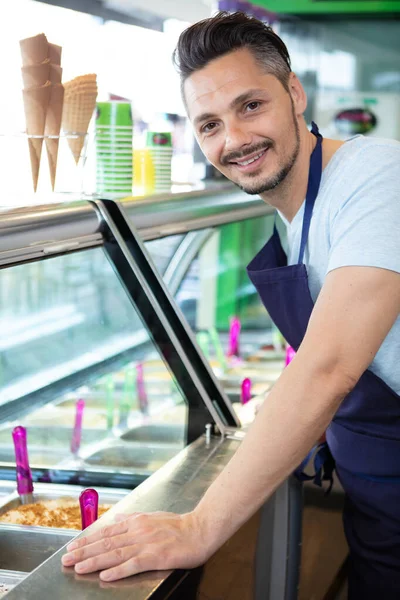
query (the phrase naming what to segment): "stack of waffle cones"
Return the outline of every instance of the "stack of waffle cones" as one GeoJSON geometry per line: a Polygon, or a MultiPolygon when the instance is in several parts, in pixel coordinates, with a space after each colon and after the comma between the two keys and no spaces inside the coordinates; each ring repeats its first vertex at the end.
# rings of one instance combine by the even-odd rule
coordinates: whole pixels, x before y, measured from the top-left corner
{"type": "Polygon", "coordinates": [[[84,144],[90,121],[96,106],[97,92],[97,83],[95,73],[79,76],[64,84],[65,91],[64,102],[64,107],[62,119],[62,126],[64,133],[68,135],[68,143],[77,165],[79,161],[84,144]]]}
{"type": "Polygon", "coordinates": [[[62,73],[61,64],[61,47],[54,44],[50,44],[44,34],[39,35],[19,41],[23,63],[22,70],[22,76],[24,85],[23,94],[24,105],[32,174],[34,192],[37,188],[43,142],[45,136],[52,189],[54,190],[56,173],[60,130],[64,96],[64,89],[61,83],[62,73]]]}

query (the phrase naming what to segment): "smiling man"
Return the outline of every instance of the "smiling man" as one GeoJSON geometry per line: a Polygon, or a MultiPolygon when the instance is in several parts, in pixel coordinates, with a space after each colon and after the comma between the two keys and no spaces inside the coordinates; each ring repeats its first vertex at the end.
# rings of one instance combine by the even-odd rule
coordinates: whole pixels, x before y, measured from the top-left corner
{"type": "Polygon", "coordinates": [[[209,558],[265,501],[299,464],[327,428],[327,443],[336,463],[336,472],[347,494],[344,521],[350,551],[349,600],[400,599],[400,329],[400,143],[357,136],[343,143],[322,138],[315,123],[309,132],[303,116],[307,100],[300,82],[292,71],[286,46],[267,25],[239,13],[222,13],[188,28],[180,37],[175,56],[181,76],[183,98],[200,146],[211,163],[247,193],[258,194],[278,211],[287,226],[289,253],[283,251],[277,230],[248,267],[248,273],[270,315],[297,353],[272,390],[240,448],[191,514],[179,515],[161,513],[135,515],[71,545],[62,562],[83,573],[99,570],[101,579],[110,581],[146,570],[195,567],[209,558]]]}

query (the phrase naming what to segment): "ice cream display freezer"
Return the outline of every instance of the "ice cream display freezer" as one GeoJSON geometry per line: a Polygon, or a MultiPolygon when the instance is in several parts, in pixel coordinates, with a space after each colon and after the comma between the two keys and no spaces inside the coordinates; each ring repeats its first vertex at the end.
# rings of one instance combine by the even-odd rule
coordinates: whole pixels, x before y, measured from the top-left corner
{"type": "MultiPolygon", "coordinates": [[[[108,486],[108,494],[119,500],[117,487],[125,497],[99,519],[99,524],[111,521],[116,511],[147,510],[190,510],[241,442],[240,423],[230,398],[239,399],[240,383],[247,375],[253,379],[253,394],[265,394],[273,384],[283,366],[282,346],[276,341],[269,318],[242,275],[244,256],[232,267],[229,257],[235,249],[226,242],[245,233],[254,241],[254,221],[260,245],[272,226],[269,208],[258,199],[249,198],[230,188],[140,202],[95,200],[3,212],[0,228],[0,294],[3,336],[0,345],[0,477],[6,481],[4,491],[0,484],[0,514],[18,508],[18,496],[7,485],[15,479],[15,457],[11,434],[17,425],[27,430],[29,460],[37,500],[56,494],[61,483],[73,497],[74,486],[108,486]],[[229,327],[233,316],[241,321],[240,347],[229,357],[229,327]],[[206,334],[207,343],[200,346],[198,333],[206,334]]],[[[62,597],[90,589],[88,598],[124,597],[129,586],[131,598],[165,597],[190,582],[190,589],[207,585],[207,565],[201,572],[146,575],[111,586],[100,587],[98,577],[78,578],[60,567],[60,549],[70,539],[71,531],[55,527],[48,553],[36,559],[12,559],[0,566],[0,570],[27,573],[43,564],[8,593],[10,598],[62,597]],[[48,586],[49,572],[56,587],[48,586]]],[[[288,480],[255,518],[249,561],[257,565],[255,582],[248,582],[256,597],[288,600],[295,598],[299,556],[301,495],[296,483],[288,480]],[[287,566],[282,570],[273,569],[272,557],[287,566]]],[[[46,527],[0,522],[1,529],[15,547],[24,531],[41,545],[46,527]]]]}

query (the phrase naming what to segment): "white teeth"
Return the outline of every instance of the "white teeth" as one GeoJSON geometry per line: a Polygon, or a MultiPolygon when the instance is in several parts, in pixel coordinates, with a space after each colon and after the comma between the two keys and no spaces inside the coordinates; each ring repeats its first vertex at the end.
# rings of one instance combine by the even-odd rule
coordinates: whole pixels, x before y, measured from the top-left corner
{"type": "Polygon", "coordinates": [[[262,152],[256,156],[246,161],[239,162],[237,163],[241,166],[246,166],[252,163],[258,159],[263,155],[265,151],[262,152]]]}

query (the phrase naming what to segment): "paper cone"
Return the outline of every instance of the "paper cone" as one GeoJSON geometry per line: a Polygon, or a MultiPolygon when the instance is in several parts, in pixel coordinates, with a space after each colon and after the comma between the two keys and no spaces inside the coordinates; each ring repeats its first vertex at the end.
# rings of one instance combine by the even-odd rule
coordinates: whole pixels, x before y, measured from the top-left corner
{"type": "Polygon", "coordinates": [[[61,84],[53,84],[51,88],[50,96],[45,125],[45,136],[58,136],[54,138],[45,138],[46,147],[51,181],[52,189],[54,192],[56,174],[59,143],[59,137],[61,126],[62,115],[63,109],[64,89],[61,84]]]}
{"type": "Polygon", "coordinates": [[[68,143],[75,160],[76,164],[78,164],[85,141],[85,134],[87,133],[90,121],[96,105],[97,92],[85,94],[78,94],[67,97],[65,95],[64,108],[62,122],[63,132],[71,134],[73,133],[82,134],[78,137],[68,139],[68,143]]]}
{"type": "Polygon", "coordinates": [[[53,84],[61,84],[62,76],[62,68],[58,65],[54,64],[50,64],[49,67],[49,81],[53,84]]]}
{"type": "Polygon", "coordinates": [[[42,33],[39,35],[21,40],[20,43],[20,48],[22,57],[22,61],[24,66],[37,64],[43,63],[48,57],[48,44],[46,36],[42,33]]]}
{"type": "Polygon", "coordinates": [[[48,50],[47,59],[48,57],[50,63],[60,66],[61,64],[61,59],[62,47],[51,43],[48,43],[48,50]]]}
{"type": "MultiPolygon", "coordinates": [[[[31,136],[43,136],[45,127],[46,115],[50,97],[51,84],[48,82],[40,87],[23,90],[23,95],[27,134],[31,136]]],[[[28,137],[28,140],[31,164],[32,175],[34,191],[36,192],[39,173],[40,161],[43,142],[43,137],[35,138],[28,137]]]]}
{"type": "Polygon", "coordinates": [[[21,70],[24,88],[37,87],[43,86],[46,82],[50,80],[50,63],[43,63],[38,65],[32,65],[24,66],[21,70]]]}

